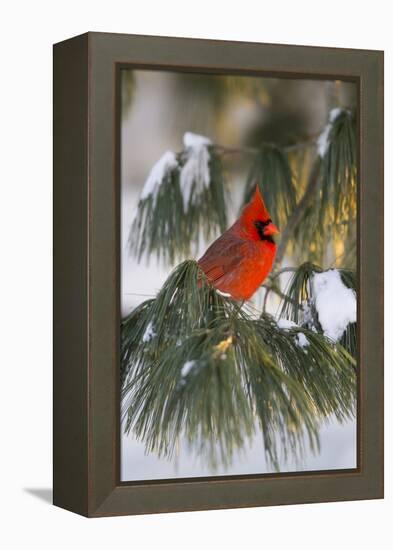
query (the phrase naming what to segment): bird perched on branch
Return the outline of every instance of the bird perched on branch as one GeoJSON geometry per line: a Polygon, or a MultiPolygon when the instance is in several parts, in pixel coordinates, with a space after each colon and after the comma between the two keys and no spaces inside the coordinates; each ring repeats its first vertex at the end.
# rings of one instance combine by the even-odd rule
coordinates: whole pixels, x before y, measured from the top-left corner
{"type": "Polygon", "coordinates": [[[234,300],[249,300],[263,282],[272,269],[277,247],[273,237],[279,231],[272,221],[265,205],[258,184],[253,198],[244,208],[239,219],[209,247],[205,253],[197,262],[215,288],[223,293],[229,294],[234,300]]]}

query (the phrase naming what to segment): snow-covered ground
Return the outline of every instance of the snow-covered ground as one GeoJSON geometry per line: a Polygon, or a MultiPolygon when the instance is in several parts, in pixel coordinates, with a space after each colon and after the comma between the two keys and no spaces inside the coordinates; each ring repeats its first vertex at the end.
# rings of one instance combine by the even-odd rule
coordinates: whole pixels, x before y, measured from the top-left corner
{"type": "MultiPolygon", "coordinates": [[[[138,442],[131,436],[122,436],[121,447],[121,479],[125,481],[149,479],[164,479],[207,476],[216,475],[234,475],[270,473],[275,471],[267,463],[265,458],[261,434],[257,434],[251,445],[235,455],[232,464],[227,468],[222,466],[215,471],[200,459],[188,451],[186,445],[181,445],[178,456],[172,460],[161,459],[153,454],[145,454],[145,449],[143,443],[138,442]]],[[[314,454],[308,449],[305,453],[304,460],[299,463],[292,461],[280,464],[280,472],[305,471],[326,470],[356,468],[356,422],[341,424],[334,420],[330,420],[320,431],[321,448],[319,453],[314,454]]]]}

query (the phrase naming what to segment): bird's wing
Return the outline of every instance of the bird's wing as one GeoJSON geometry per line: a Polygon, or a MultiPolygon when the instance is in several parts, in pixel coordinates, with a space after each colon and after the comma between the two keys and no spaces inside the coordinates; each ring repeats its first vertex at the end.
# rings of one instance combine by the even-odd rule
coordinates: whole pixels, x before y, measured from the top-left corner
{"type": "Polygon", "coordinates": [[[249,243],[238,237],[232,234],[224,234],[212,244],[198,262],[200,266],[206,275],[212,282],[216,282],[222,277],[229,273],[241,263],[248,251],[249,243]]]}

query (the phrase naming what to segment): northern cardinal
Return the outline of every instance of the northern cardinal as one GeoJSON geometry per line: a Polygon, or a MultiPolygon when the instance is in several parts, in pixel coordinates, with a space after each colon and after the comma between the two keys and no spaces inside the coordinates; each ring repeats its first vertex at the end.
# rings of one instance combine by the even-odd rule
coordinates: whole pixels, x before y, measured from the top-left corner
{"type": "Polygon", "coordinates": [[[205,253],[198,261],[199,265],[215,288],[222,292],[230,295],[234,300],[249,300],[268,275],[272,268],[276,252],[276,246],[273,235],[279,231],[273,223],[267,210],[258,185],[252,199],[244,208],[239,219],[210,246],[205,253]]]}

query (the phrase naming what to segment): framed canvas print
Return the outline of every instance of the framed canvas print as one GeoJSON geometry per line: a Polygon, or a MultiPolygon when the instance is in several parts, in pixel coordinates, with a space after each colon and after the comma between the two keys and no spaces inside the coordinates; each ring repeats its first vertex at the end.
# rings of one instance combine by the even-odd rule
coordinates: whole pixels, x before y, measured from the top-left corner
{"type": "Polygon", "coordinates": [[[54,504],[90,517],[375,498],[383,497],[383,52],[92,33],[61,42],[54,47],[54,504]]]}

